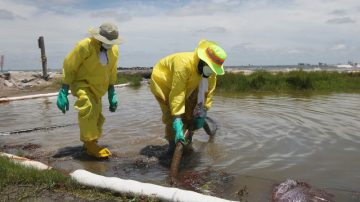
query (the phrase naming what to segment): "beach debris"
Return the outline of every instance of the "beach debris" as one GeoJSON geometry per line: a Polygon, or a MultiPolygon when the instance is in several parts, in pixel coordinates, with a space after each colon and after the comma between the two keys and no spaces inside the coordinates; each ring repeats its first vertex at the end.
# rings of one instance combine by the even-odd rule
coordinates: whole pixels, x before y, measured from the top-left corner
{"type": "Polygon", "coordinates": [[[30,151],[36,150],[37,149],[41,147],[42,146],[38,144],[28,143],[27,144],[23,144],[9,145],[3,145],[1,148],[1,150],[20,149],[30,151]]]}
{"type": "Polygon", "coordinates": [[[42,146],[39,144],[30,143],[27,143],[23,144],[6,144],[1,146],[0,148],[0,152],[13,153],[14,153],[20,156],[25,157],[29,159],[39,159],[42,157],[48,156],[47,155],[47,153],[43,151],[39,150],[42,146]]]}
{"type": "Polygon", "coordinates": [[[328,193],[323,190],[317,189],[313,187],[309,184],[305,182],[300,182],[295,180],[289,179],[286,180],[286,181],[274,187],[272,194],[272,202],[310,202],[308,201],[317,202],[333,202],[333,195],[328,193]]]}
{"type": "Polygon", "coordinates": [[[4,80],[3,82],[6,87],[13,87],[14,85],[11,81],[7,80],[4,80]]]}
{"type": "Polygon", "coordinates": [[[246,202],[248,201],[247,198],[249,195],[248,187],[246,185],[238,191],[236,192],[238,193],[236,193],[239,199],[239,201],[246,201],[246,202]]]}
{"type": "Polygon", "coordinates": [[[30,71],[8,71],[10,72],[0,73],[0,84],[3,83],[3,86],[11,88],[16,87],[20,89],[27,88],[35,86],[47,86],[51,84],[53,82],[52,79],[60,79],[61,77],[61,73],[59,72],[51,72],[47,74],[47,78],[50,80],[44,80],[42,74],[38,72],[30,71]]]}
{"type": "Polygon", "coordinates": [[[149,168],[157,164],[158,164],[159,160],[155,157],[149,157],[151,158],[142,156],[140,157],[139,157],[134,160],[134,164],[135,168],[142,169],[149,168]]]}
{"type": "Polygon", "coordinates": [[[199,192],[204,194],[217,196],[221,196],[224,191],[231,186],[231,181],[235,178],[229,174],[221,170],[217,170],[210,168],[200,171],[186,171],[179,174],[179,178],[178,185],[183,188],[199,192]]]}
{"type": "Polygon", "coordinates": [[[8,72],[4,73],[0,73],[0,78],[7,80],[10,80],[10,73],[8,72]]]}

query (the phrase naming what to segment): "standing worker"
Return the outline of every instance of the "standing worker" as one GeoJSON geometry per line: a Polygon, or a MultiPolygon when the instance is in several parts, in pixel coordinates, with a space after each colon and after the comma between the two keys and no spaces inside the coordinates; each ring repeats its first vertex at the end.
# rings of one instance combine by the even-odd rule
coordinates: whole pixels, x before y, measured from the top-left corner
{"type": "Polygon", "coordinates": [[[118,104],[114,85],[117,80],[118,45],[123,41],[119,36],[117,26],[112,23],[104,23],[98,28],[93,28],[89,29],[89,37],[79,41],[75,47],[66,57],[63,64],[62,86],[57,99],[57,107],[64,113],[69,110],[68,91],[70,88],[72,94],[78,98],[73,107],[78,110],[78,121],[80,129],[80,140],[84,142],[84,148],[88,155],[100,158],[108,157],[112,154],[108,149],[100,146],[96,143],[102,134],[102,126],[105,120],[102,114],[102,105],[101,98],[108,91],[109,111],[115,112],[118,104]]]}
{"type": "Polygon", "coordinates": [[[191,123],[191,130],[196,130],[203,127],[207,111],[211,108],[213,95],[216,85],[216,76],[224,74],[223,64],[227,56],[226,52],[218,45],[214,42],[205,40],[201,40],[194,52],[183,52],[170,55],[160,60],[154,67],[152,73],[150,86],[151,90],[158,102],[162,111],[162,122],[166,125],[165,132],[165,137],[169,143],[168,153],[173,154],[176,143],[180,141],[184,144],[188,144],[184,136],[184,129],[188,129],[191,123]]]}

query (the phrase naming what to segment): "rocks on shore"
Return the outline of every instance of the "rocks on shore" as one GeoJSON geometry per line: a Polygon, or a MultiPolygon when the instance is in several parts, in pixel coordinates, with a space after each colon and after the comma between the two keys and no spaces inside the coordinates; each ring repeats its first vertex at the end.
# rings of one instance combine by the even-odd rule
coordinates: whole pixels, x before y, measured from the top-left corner
{"type": "Polygon", "coordinates": [[[26,71],[11,71],[7,72],[0,72],[0,97],[7,97],[20,96],[24,95],[33,94],[34,92],[43,93],[53,92],[58,88],[57,83],[60,83],[61,73],[53,72],[49,72],[48,75],[47,80],[43,79],[42,72],[26,71]],[[60,82],[53,82],[57,80],[60,82]]]}
{"type": "Polygon", "coordinates": [[[118,76],[122,74],[127,75],[141,75],[143,78],[148,79],[151,77],[152,69],[153,68],[145,67],[141,67],[125,68],[119,67],[118,70],[118,76]]]}
{"type": "Polygon", "coordinates": [[[47,80],[43,79],[42,74],[43,73],[37,72],[13,71],[8,71],[10,72],[0,73],[0,89],[5,88],[17,88],[22,89],[31,87],[36,86],[47,85],[53,82],[53,79],[61,78],[61,73],[51,72],[48,74],[48,78],[47,80]]]}

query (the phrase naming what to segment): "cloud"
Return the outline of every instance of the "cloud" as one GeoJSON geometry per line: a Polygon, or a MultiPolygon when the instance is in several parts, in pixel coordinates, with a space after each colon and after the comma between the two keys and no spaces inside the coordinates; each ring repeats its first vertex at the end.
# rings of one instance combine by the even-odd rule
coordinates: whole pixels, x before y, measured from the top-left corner
{"type": "Polygon", "coordinates": [[[34,67],[41,66],[37,44],[37,38],[42,35],[46,41],[46,51],[50,67],[61,68],[63,59],[74,46],[77,41],[87,36],[86,32],[89,27],[96,27],[105,21],[110,21],[118,24],[120,34],[124,39],[124,43],[119,46],[120,54],[119,65],[128,67],[135,66],[149,66],[155,64],[157,60],[171,53],[194,50],[199,40],[204,38],[215,41],[223,47],[228,53],[227,65],[256,64],[296,64],[300,61],[313,62],[323,61],[330,64],[345,61],[349,58],[360,61],[360,39],[357,35],[360,31],[360,26],[353,26],[349,29],[339,29],[338,24],[353,25],[360,20],[359,10],[360,6],[359,0],[230,0],[178,0],[174,1],[150,0],[99,1],[93,0],[0,0],[0,22],[5,29],[0,32],[0,53],[6,55],[7,60],[6,67],[34,67]],[[349,48],[344,44],[353,44],[349,48]]]}
{"type": "Polygon", "coordinates": [[[66,15],[72,15],[75,11],[74,6],[75,8],[77,4],[81,4],[78,1],[74,0],[12,0],[14,1],[6,0],[2,0],[5,2],[5,6],[6,6],[12,9],[16,10],[17,13],[21,13],[22,16],[23,14],[24,13],[18,11],[22,10],[28,13],[30,11],[37,12],[35,13],[30,13],[34,15],[43,13],[52,12],[59,14],[66,15]]]}
{"type": "Polygon", "coordinates": [[[270,48],[266,47],[262,44],[257,44],[249,42],[240,42],[242,43],[238,43],[231,46],[231,50],[242,51],[270,51],[270,48]]]}
{"type": "Polygon", "coordinates": [[[225,33],[227,31],[226,28],[218,26],[214,27],[209,27],[197,30],[196,32],[205,33],[220,34],[225,33]]]}
{"type": "Polygon", "coordinates": [[[120,13],[114,10],[101,10],[103,11],[94,12],[90,14],[91,17],[98,18],[112,18],[116,19],[116,21],[120,23],[120,22],[124,22],[129,21],[132,19],[132,16],[128,14],[124,13],[120,13]]]}
{"type": "Polygon", "coordinates": [[[330,12],[331,15],[340,15],[340,16],[348,14],[347,13],[347,11],[342,9],[336,9],[330,12]]]}
{"type": "Polygon", "coordinates": [[[38,10],[37,8],[32,5],[25,5],[16,3],[16,1],[4,0],[2,1],[0,1],[0,19],[14,20],[23,19],[29,19],[29,17],[31,18],[38,10]]]}
{"type": "Polygon", "coordinates": [[[56,5],[62,5],[66,6],[75,4],[78,1],[74,0],[35,0],[35,1],[38,5],[39,3],[41,4],[56,5]]]}
{"type": "Polygon", "coordinates": [[[304,52],[302,50],[295,48],[289,48],[291,49],[287,49],[286,52],[289,54],[298,54],[304,52]]]}
{"type": "Polygon", "coordinates": [[[339,43],[340,44],[336,44],[330,49],[333,50],[338,51],[339,50],[343,50],[347,49],[347,46],[345,44],[339,43]]]}
{"type": "Polygon", "coordinates": [[[168,15],[184,17],[185,16],[203,16],[214,15],[218,13],[224,13],[236,10],[241,4],[241,1],[229,0],[214,0],[210,1],[190,1],[190,3],[183,6],[169,11],[168,15]]]}
{"type": "Polygon", "coordinates": [[[341,17],[339,18],[335,18],[327,20],[326,22],[330,24],[344,24],[353,23],[357,22],[349,17],[341,17]]]}
{"type": "Polygon", "coordinates": [[[13,19],[17,18],[15,14],[10,11],[4,9],[0,9],[0,20],[15,20],[13,19]]]}

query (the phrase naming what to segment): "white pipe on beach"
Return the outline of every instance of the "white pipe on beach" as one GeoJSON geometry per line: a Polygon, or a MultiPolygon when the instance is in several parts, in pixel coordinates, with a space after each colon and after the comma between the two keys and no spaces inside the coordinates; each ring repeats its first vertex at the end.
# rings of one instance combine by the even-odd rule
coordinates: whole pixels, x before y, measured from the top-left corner
{"type": "MultiPolygon", "coordinates": [[[[204,195],[196,192],[178,189],[179,188],[166,187],[152,184],[148,183],[144,183],[132,180],[125,180],[120,178],[114,177],[107,177],[99,175],[89,172],[85,170],[77,169],[69,175],[76,181],[81,184],[88,186],[107,189],[120,193],[125,194],[131,193],[137,195],[145,195],[150,197],[152,196],[166,201],[187,202],[196,202],[200,201],[213,202],[231,202],[231,201],[207,195],[204,195]]],[[[25,166],[34,168],[40,170],[48,170],[53,168],[40,162],[35,161],[22,157],[10,154],[0,152],[0,156],[7,157],[14,162],[25,166]]]]}
{"type": "MultiPolygon", "coordinates": [[[[53,93],[39,94],[38,94],[22,96],[14,97],[10,97],[0,98],[0,103],[5,102],[15,101],[28,99],[32,99],[44,97],[48,97],[57,96],[58,94],[58,92],[53,93]]],[[[121,87],[124,87],[129,85],[129,83],[124,83],[126,84],[120,84],[113,86],[117,88],[121,87]]],[[[71,93],[71,91],[68,92],[71,93]]]]}
{"type": "Polygon", "coordinates": [[[8,158],[14,162],[24,166],[34,168],[40,170],[48,170],[53,168],[40,162],[31,160],[23,157],[21,157],[14,155],[0,152],[0,156],[3,156],[8,158]]]}
{"type": "Polygon", "coordinates": [[[108,189],[125,194],[130,193],[137,195],[153,196],[162,200],[168,201],[185,202],[197,202],[201,201],[212,202],[230,202],[227,200],[207,195],[205,195],[191,191],[183,190],[176,188],[166,187],[152,184],[148,183],[142,183],[137,181],[131,180],[126,180],[115,177],[106,177],[99,175],[94,174],[85,170],[76,170],[70,174],[72,178],[81,184],[95,187],[99,188],[108,189]]]}
{"type": "Polygon", "coordinates": [[[51,93],[41,94],[29,95],[25,96],[11,97],[0,98],[0,103],[3,102],[7,102],[19,100],[30,99],[38,98],[43,97],[47,97],[56,96],[58,95],[57,91],[56,93],[51,93]]]}

